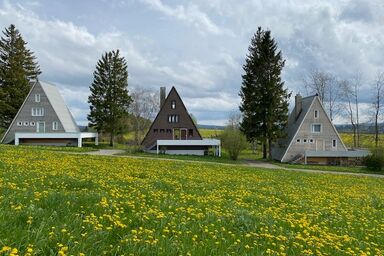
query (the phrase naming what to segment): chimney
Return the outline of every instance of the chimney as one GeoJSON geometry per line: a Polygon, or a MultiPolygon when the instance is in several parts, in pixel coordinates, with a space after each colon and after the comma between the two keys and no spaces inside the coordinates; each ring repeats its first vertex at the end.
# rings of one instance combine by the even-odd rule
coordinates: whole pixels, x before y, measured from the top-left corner
{"type": "Polygon", "coordinates": [[[162,107],[165,101],[166,95],[166,87],[160,87],[160,108],[162,107]]]}
{"type": "Polygon", "coordinates": [[[302,110],[302,96],[300,94],[296,94],[295,99],[295,118],[297,119],[299,116],[302,110]]]}

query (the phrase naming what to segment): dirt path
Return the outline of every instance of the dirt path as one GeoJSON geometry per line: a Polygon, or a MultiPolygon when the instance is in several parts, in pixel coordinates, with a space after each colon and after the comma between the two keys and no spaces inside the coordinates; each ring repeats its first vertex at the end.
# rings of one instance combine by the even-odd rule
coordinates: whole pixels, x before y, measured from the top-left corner
{"type": "Polygon", "coordinates": [[[116,149],[103,149],[101,150],[82,153],[80,154],[97,155],[110,156],[117,157],[136,158],[153,160],[152,159],[168,161],[178,161],[195,163],[197,162],[211,164],[216,164],[230,166],[236,165],[239,166],[245,166],[257,168],[263,168],[279,170],[296,171],[300,172],[313,173],[335,174],[338,175],[346,175],[364,177],[384,178],[384,175],[377,174],[345,172],[329,171],[316,170],[310,169],[288,168],[261,161],[248,160],[244,163],[234,164],[213,162],[207,161],[185,160],[179,159],[163,158],[142,156],[126,155],[120,155],[126,152],[125,151],[116,149]]]}

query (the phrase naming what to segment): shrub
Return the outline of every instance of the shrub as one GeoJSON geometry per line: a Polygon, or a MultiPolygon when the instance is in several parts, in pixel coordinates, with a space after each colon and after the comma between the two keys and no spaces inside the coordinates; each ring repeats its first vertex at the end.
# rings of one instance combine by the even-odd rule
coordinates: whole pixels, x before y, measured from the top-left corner
{"type": "Polygon", "coordinates": [[[229,155],[232,160],[237,160],[238,156],[242,150],[246,148],[247,144],[246,138],[242,132],[237,128],[229,126],[229,127],[225,128],[221,135],[222,147],[227,151],[229,155]]]}
{"type": "Polygon", "coordinates": [[[384,167],[384,152],[382,149],[378,149],[374,151],[374,153],[368,156],[364,159],[364,162],[368,169],[374,171],[382,171],[384,167]]]}

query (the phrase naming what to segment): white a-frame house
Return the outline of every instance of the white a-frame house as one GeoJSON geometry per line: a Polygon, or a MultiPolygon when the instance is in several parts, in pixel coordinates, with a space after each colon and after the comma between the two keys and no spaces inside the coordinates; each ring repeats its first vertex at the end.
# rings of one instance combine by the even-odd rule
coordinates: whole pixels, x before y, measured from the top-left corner
{"type": "Polygon", "coordinates": [[[366,156],[369,152],[360,150],[348,150],[338,133],[335,127],[324,109],[319,97],[315,95],[303,98],[299,95],[295,95],[295,106],[288,119],[287,137],[277,142],[272,149],[272,157],[276,160],[283,162],[296,162],[320,164],[346,164],[348,161],[366,156]]]}
{"type": "Polygon", "coordinates": [[[76,146],[81,147],[83,138],[94,138],[96,143],[98,142],[98,137],[97,133],[81,133],[79,128],[60,94],[56,86],[45,82],[36,81],[32,86],[30,91],[12,122],[2,138],[1,143],[9,144],[13,143],[16,145],[23,144],[46,145],[76,146]]]}

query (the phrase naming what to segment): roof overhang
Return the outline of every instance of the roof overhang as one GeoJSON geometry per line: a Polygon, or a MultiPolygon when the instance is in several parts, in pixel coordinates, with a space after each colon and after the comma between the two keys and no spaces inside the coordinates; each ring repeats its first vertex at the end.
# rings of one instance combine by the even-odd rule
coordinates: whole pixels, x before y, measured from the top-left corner
{"type": "Polygon", "coordinates": [[[157,145],[160,146],[219,146],[221,145],[221,141],[216,139],[205,139],[201,140],[157,140],[157,145]]]}
{"type": "Polygon", "coordinates": [[[305,157],[330,157],[328,158],[334,157],[364,157],[368,156],[371,153],[367,150],[350,150],[346,151],[305,151],[305,157]]]}
{"type": "Polygon", "coordinates": [[[88,132],[82,133],[78,132],[56,133],[30,133],[16,132],[15,135],[15,139],[66,139],[70,138],[69,139],[98,138],[98,133],[92,133],[88,132]]]}

